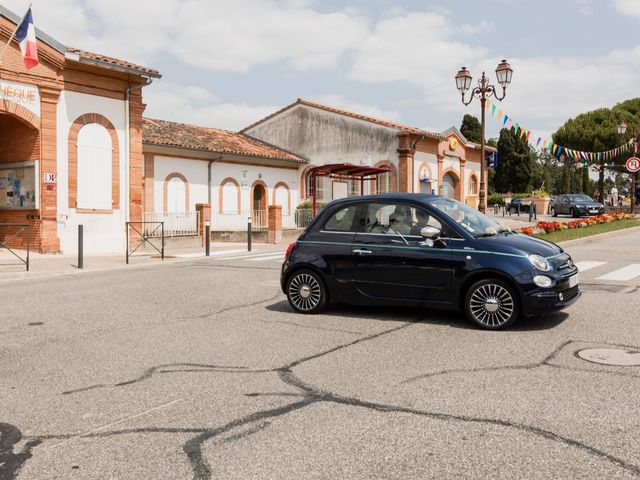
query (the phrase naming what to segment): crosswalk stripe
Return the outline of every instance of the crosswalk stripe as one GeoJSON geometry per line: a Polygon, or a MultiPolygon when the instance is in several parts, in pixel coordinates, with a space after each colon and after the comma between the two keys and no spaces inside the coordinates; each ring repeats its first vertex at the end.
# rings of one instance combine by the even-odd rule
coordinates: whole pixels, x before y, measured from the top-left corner
{"type": "Polygon", "coordinates": [[[213,251],[209,254],[218,256],[216,255],[234,254],[242,252],[246,252],[248,253],[246,249],[229,249],[231,250],[227,250],[213,251]]]}
{"type": "MultiPolygon", "coordinates": [[[[245,255],[238,255],[227,257],[222,257],[215,259],[218,260],[224,260],[247,259],[268,256],[273,256],[275,252],[265,252],[267,253],[257,254],[253,254],[249,253],[245,255]]],[[[283,252],[278,255],[284,255],[284,252],[283,252]]]]}
{"type": "Polygon", "coordinates": [[[276,255],[266,256],[255,258],[248,258],[245,260],[250,261],[265,261],[274,260],[278,259],[279,260],[284,258],[284,254],[280,253],[276,255]]]}
{"type": "Polygon", "coordinates": [[[625,281],[630,280],[640,275],[640,264],[631,264],[616,270],[607,274],[596,278],[598,280],[625,281]]]}
{"type": "Polygon", "coordinates": [[[582,272],[598,267],[605,264],[607,262],[589,261],[582,261],[575,264],[579,271],[582,272]]]}

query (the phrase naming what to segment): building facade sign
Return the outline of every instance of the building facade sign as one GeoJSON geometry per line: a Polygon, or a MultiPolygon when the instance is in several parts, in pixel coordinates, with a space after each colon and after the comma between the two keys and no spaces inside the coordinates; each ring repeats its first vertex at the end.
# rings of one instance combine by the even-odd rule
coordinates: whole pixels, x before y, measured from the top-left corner
{"type": "Polygon", "coordinates": [[[32,85],[17,83],[0,80],[0,100],[4,100],[13,102],[25,108],[38,117],[40,117],[40,97],[38,88],[36,86],[32,85]]]}

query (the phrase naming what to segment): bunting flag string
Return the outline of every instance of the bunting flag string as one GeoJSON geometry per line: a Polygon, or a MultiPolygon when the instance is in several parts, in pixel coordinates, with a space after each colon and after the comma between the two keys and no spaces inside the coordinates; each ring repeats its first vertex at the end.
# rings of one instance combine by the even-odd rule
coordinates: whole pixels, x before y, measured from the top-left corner
{"type": "Polygon", "coordinates": [[[527,130],[506,113],[498,109],[496,104],[487,99],[485,105],[487,112],[494,118],[497,111],[497,122],[502,121],[502,128],[513,129],[515,135],[519,138],[525,137],[526,142],[530,144],[535,150],[546,152],[557,157],[564,155],[579,162],[585,167],[591,164],[600,164],[606,161],[610,162],[623,153],[630,152],[637,152],[638,146],[633,139],[632,139],[617,147],[606,151],[595,152],[575,150],[556,144],[540,135],[536,135],[533,130],[527,130]]]}

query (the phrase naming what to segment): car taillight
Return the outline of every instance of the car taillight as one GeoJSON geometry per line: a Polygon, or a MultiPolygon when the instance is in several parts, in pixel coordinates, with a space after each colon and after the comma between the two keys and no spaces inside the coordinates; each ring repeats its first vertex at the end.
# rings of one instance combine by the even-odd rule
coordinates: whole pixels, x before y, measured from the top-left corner
{"type": "Polygon", "coordinates": [[[297,242],[292,242],[287,248],[285,254],[285,260],[287,260],[288,259],[291,252],[296,245],[297,242]]]}

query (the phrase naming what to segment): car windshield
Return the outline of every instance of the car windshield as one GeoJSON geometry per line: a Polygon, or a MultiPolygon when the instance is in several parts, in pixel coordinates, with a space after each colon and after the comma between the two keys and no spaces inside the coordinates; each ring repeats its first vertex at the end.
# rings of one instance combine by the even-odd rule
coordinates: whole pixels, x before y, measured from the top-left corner
{"type": "Polygon", "coordinates": [[[452,199],[440,197],[430,202],[432,206],[439,210],[474,236],[477,237],[495,235],[500,232],[507,232],[511,230],[501,225],[482,213],[462,203],[452,199]]]}
{"type": "Polygon", "coordinates": [[[594,200],[588,196],[586,195],[571,195],[570,197],[570,201],[573,202],[594,202],[594,200]]]}

